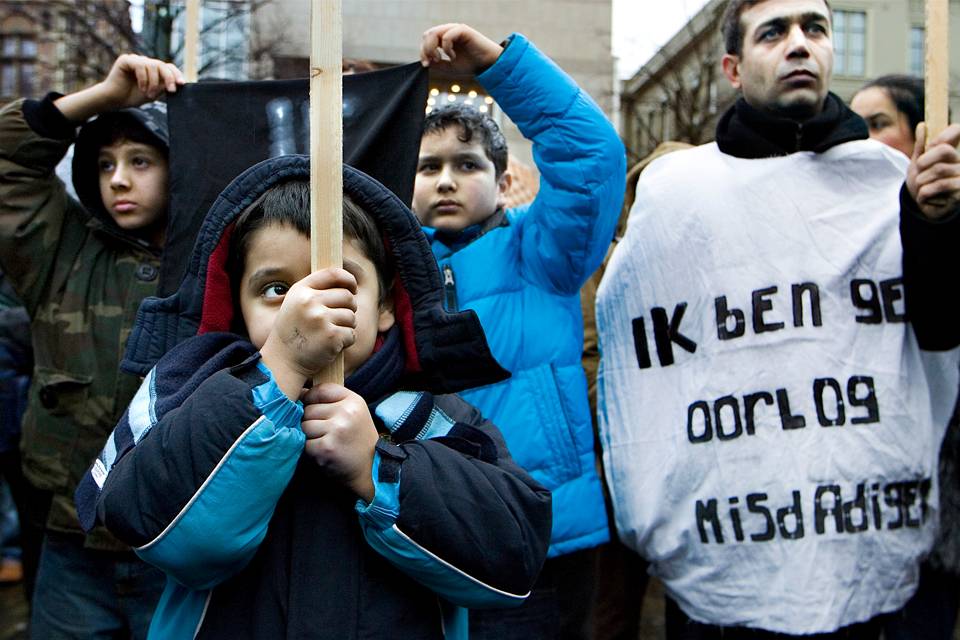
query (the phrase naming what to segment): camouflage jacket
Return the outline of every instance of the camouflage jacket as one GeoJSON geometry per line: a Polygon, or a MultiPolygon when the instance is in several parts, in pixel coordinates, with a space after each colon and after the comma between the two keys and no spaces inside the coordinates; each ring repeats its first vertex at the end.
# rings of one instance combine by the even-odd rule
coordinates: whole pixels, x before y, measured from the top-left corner
{"type": "MultiPolygon", "coordinates": [[[[0,261],[30,315],[35,364],[21,442],[25,475],[35,487],[54,493],[47,524],[50,530],[81,533],[73,502],[74,489],[118,421],[138,387],[139,378],[119,371],[119,363],[141,299],[156,292],[160,263],[158,254],[143,242],[119,231],[116,227],[88,213],[80,203],[67,196],[64,185],[53,173],[73,139],[46,139],[31,129],[23,115],[23,101],[17,101],[0,110],[0,261]]],[[[88,547],[106,550],[128,549],[103,529],[96,529],[85,539],[88,547]]]]}

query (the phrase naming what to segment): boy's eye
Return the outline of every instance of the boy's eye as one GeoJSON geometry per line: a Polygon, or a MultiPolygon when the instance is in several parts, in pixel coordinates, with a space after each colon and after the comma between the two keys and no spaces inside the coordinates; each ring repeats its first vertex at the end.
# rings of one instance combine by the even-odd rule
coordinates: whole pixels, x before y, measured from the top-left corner
{"type": "Polygon", "coordinates": [[[461,162],[460,166],[462,170],[468,171],[472,171],[477,169],[477,164],[470,160],[466,160],[461,162]]]}
{"type": "Polygon", "coordinates": [[[436,171],[438,167],[435,163],[422,163],[418,168],[418,172],[429,172],[436,171]]]}
{"type": "Polygon", "coordinates": [[[113,170],[115,166],[114,162],[110,160],[104,159],[100,159],[98,162],[98,167],[101,172],[108,172],[113,170]]]}
{"type": "Polygon", "coordinates": [[[821,23],[813,23],[807,26],[807,30],[812,33],[821,34],[826,34],[827,30],[826,26],[821,23]]]}
{"type": "Polygon", "coordinates": [[[138,168],[142,168],[146,167],[150,165],[150,161],[148,158],[141,156],[137,156],[132,159],[133,166],[138,168]]]}
{"type": "Polygon", "coordinates": [[[288,290],[289,288],[285,283],[270,283],[261,290],[261,295],[267,299],[275,299],[282,298],[288,290]]]}

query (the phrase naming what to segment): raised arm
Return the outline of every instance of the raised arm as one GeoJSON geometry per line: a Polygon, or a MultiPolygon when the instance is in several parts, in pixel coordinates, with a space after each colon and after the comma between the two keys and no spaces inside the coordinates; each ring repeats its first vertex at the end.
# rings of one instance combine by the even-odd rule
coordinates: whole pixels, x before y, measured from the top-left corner
{"type": "Polygon", "coordinates": [[[45,290],[53,258],[57,255],[65,217],[79,212],[79,208],[70,210],[65,189],[53,171],[74,139],[77,127],[90,117],[103,112],[140,104],[157,97],[165,90],[174,91],[184,80],[175,66],[145,57],[127,54],[118,57],[106,78],[100,83],[66,96],[52,93],[42,100],[18,100],[0,110],[0,260],[31,313],[37,295],[45,290]]]}
{"type": "Polygon", "coordinates": [[[522,226],[521,261],[524,278],[557,293],[574,294],[600,264],[612,237],[624,195],[626,168],[624,148],[615,130],[594,101],[565,73],[521,34],[512,34],[503,47],[465,24],[444,24],[425,31],[421,45],[421,63],[460,73],[473,73],[507,115],[534,144],[534,159],[542,177],[537,199],[523,212],[517,212],[509,222],[522,226]]]}

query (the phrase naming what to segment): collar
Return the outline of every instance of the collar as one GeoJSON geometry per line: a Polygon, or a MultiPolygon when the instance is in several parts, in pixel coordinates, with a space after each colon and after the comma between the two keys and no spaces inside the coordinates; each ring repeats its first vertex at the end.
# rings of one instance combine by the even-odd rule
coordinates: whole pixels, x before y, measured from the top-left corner
{"type": "Polygon", "coordinates": [[[104,240],[139,250],[147,253],[155,258],[159,258],[162,254],[162,249],[153,245],[145,240],[121,229],[114,223],[109,223],[95,215],[89,215],[86,222],[86,226],[93,232],[99,234],[104,240]]]}
{"type": "Polygon", "coordinates": [[[770,115],[751,106],[741,97],[723,116],[717,126],[716,139],[721,152],[741,158],[753,159],[783,156],[800,151],[810,151],[821,153],[841,143],[868,138],[867,124],[834,94],[829,92],[821,113],[814,117],[802,122],[770,115]]]}
{"type": "Polygon", "coordinates": [[[489,217],[481,222],[456,231],[450,231],[439,229],[432,229],[432,238],[440,242],[453,252],[457,251],[494,229],[504,226],[508,226],[509,222],[506,217],[506,210],[500,207],[489,217]]]}

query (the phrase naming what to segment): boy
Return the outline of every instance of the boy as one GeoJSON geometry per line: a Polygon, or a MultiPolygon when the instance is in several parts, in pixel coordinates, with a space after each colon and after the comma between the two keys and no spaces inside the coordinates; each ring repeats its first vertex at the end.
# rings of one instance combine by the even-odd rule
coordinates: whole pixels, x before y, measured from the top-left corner
{"type": "Polygon", "coordinates": [[[136,377],[117,373],[120,355],[140,300],[155,292],[166,214],[167,136],[164,112],[156,105],[134,108],[183,82],[174,66],[140,56],[122,55],[102,82],[67,96],[49,95],[41,101],[19,100],[0,110],[0,263],[29,312],[36,361],[21,442],[24,475],[37,495],[27,501],[32,515],[24,525],[25,566],[30,573],[43,535],[43,549],[32,608],[31,634],[37,638],[90,637],[111,632],[143,637],[162,585],[162,574],[137,560],[127,548],[101,528],[84,537],[71,500],[74,489],[137,388],[136,377]],[[82,205],[68,197],[53,171],[74,139],[73,182],[82,205]]]}
{"type": "Polygon", "coordinates": [[[489,337],[494,357],[513,374],[509,380],[462,394],[500,426],[517,462],[554,493],[554,525],[549,559],[532,598],[520,609],[470,617],[472,638],[581,637],[592,580],[591,549],[608,540],[607,520],[593,450],[593,439],[584,372],[581,366],[582,324],[578,293],[585,280],[598,267],[611,240],[624,194],[625,160],[623,146],[598,107],[576,84],[520,34],[513,34],[502,47],[464,24],[435,26],[424,34],[420,57],[425,65],[438,65],[459,73],[481,73],[476,77],[534,145],[534,154],[542,180],[538,196],[528,207],[504,212],[503,196],[510,186],[506,142],[493,120],[466,106],[435,110],[426,117],[413,203],[444,275],[447,309],[475,309],[489,337]],[[451,60],[440,62],[440,50],[451,60]]]}
{"type": "Polygon", "coordinates": [[[523,601],[545,557],[550,527],[550,495],[512,462],[497,430],[458,397],[430,395],[501,379],[474,314],[449,314],[441,308],[439,274],[413,215],[383,186],[352,168],[344,167],[344,267],[310,272],[308,160],[302,156],[280,156],[251,167],[224,191],[205,219],[187,275],[176,295],[143,304],[123,366],[149,372],[130,408],[76,495],[81,518],[89,526],[96,517],[170,577],[150,631],[151,637],[243,638],[286,637],[466,638],[464,611],[449,606],[500,606],[523,601]],[[303,392],[304,384],[343,350],[347,387],[326,383],[303,392]],[[185,338],[151,367],[152,361],[185,338]]]}

